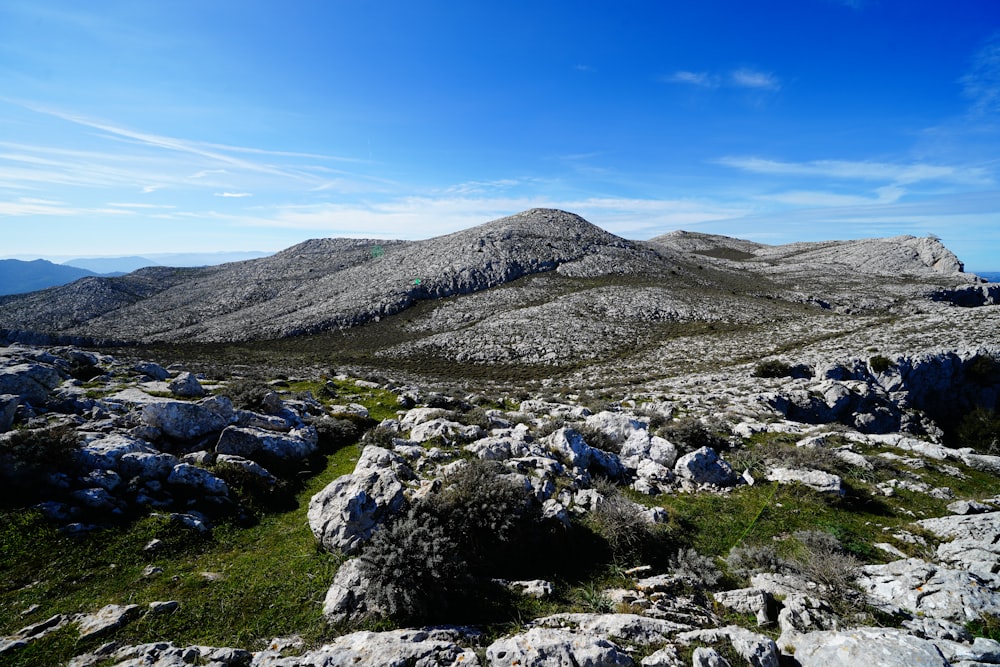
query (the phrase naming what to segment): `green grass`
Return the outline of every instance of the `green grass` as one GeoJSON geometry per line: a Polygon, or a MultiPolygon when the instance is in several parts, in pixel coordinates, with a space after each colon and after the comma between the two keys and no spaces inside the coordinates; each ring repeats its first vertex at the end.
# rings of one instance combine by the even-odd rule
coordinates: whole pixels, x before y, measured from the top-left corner
{"type": "Polygon", "coordinates": [[[36,514],[23,511],[4,515],[0,532],[0,632],[11,634],[24,626],[58,613],[94,612],[108,603],[146,605],[155,600],[178,600],[182,606],[173,614],[149,615],[108,636],[82,643],[76,641],[73,629],[60,632],[10,656],[11,665],[57,664],[112,639],[134,644],[168,639],[177,643],[258,648],[272,637],[295,633],[314,644],[334,633],[321,618],[321,604],[339,563],[337,556],[320,551],[305,519],[309,498],[338,476],[352,471],[359,454],[358,446],[344,447],[329,457],[327,468],[308,481],[297,497],[298,507],[292,511],[264,516],[257,525],[247,528],[223,524],[206,537],[160,518],[146,518],[127,526],[104,530],[79,539],[62,536],[36,514]],[[142,549],[152,538],[162,539],[165,546],[152,554],[142,549]],[[162,567],[164,572],[151,578],[142,576],[147,565],[162,567]],[[25,618],[20,613],[34,604],[40,608],[25,618]],[[207,580],[203,571],[222,575],[218,581],[207,580]]]}

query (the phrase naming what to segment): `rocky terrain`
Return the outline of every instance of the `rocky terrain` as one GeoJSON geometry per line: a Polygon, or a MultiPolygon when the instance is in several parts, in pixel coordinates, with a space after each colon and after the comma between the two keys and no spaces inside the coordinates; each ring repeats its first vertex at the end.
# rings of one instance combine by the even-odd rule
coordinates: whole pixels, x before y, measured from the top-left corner
{"type": "Polygon", "coordinates": [[[392,243],[335,239],[311,241],[269,258],[205,269],[153,269],[0,300],[0,321],[10,342],[0,350],[0,633],[3,664],[284,666],[385,665],[981,665],[1000,664],[1000,340],[996,288],[962,272],[960,261],[932,237],[771,246],[681,231],[641,243],[617,238],[570,214],[537,210],[429,241],[392,243]],[[143,342],[146,346],[98,347],[97,340],[143,342]],[[168,339],[184,346],[147,346],[168,339]]]}

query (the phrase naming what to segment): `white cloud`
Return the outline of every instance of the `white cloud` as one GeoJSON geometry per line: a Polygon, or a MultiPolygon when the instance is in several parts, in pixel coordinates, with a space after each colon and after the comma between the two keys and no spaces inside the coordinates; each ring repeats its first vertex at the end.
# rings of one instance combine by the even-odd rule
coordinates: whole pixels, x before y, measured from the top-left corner
{"type": "Polygon", "coordinates": [[[141,209],[145,210],[150,209],[175,209],[177,206],[161,204],[140,203],[118,202],[110,202],[106,205],[109,206],[118,208],[141,209]]]}
{"type": "Polygon", "coordinates": [[[807,176],[853,180],[865,180],[884,181],[900,184],[911,184],[919,182],[936,181],[967,185],[988,186],[993,184],[993,179],[987,169],[980,167],[965,167],[919,163],[907,164],[861,161],[822,160],[805,162],[786,162],[754,157],[725,157],[715,161],[719,164],[753,173],[796,176],[807,176]]]}
{"type": "Polygon", "coordinates": [[[81,217],[91,215],[121,215],[130,213],[130,211],[114,208],[96,208],[72,206],[60,201],[24,197],[9,201],[0,201],[0,216],[21,217],[32,216],[81,217]]]}
{"type": "Polygon", "coordinates": [[[738,87],[765,90],[779,90],[781,86],[779,79],[772,74],[743,68],[731,72],[730,77],[732,84],[738,87]]]}
{"type": "Polygon", "coordinates": [[[970,71],[959,80],[963,87],[963,92],[972,102],[972,111],[978,113],[989,113],[1000,111],[1000,33],[995,33],[974,56],[970,71]]]}
{"type": "Polygon", "coordinates": [[[710,88],[714,88],[718,86],[718,81],[716,77],[704,72],[695,72],[682,70],[663,78],[663,81],[669,83],[676,83],[689,84],[702,87],[710,88]]]}
{"type": "Polygon", "coordinates": [[[253,193],[241,192],[227,192],[214,193],[214,196],[218,197],[229,198],[244,198],[251,197],[253,193]]]}
{"type": "Polygon", "coordinates": [[[661,78],[661,82],[684,84],[711,89],[723,87],[776,91],[781,89],[781,83],[778,77],[771,73],[763,72],[747,68],[741,68],[722,75],[709,72],[700,72],[685,70],[680,70],[661,78]]]}
{"type": "Polygon", "coordinates": [[[213,174],[224,174],[229,173],[224,169],[204,169],[195,173],[190,176],[191,179],[200,179],[213,174]]]}

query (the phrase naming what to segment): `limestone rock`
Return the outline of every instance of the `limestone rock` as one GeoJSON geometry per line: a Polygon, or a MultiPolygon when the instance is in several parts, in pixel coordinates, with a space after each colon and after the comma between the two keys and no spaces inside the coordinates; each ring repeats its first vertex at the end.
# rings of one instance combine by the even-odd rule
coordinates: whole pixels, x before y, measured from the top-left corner
{"type": "Polygon", "coordinates": [[[227,426],[220,435],[216,450],[220,454],[230,454],[253,460],[261,455],[287,461],[303,459],[315,452],[317,445],[317,434],[313,427],[298,429],[287,434],[260,428],[232,426],[227,426]]]}
{"type": "Polygon", "coordinates": [[[589,635],[619,639],[630,644],[649,646],[666,643],[675,634],[689,630],[689,626],[663,619],[651,618],[643,615],[631,614],[562,613],[536,619],[535,624],[540,627],[555,628],[573,628],[575,631],[589,635]]]}
{"type": "Polygon", "coordinates": [[[214,396],[192,403],[175,400],[160,400],[146,404],[141,411],[141,419],[144,424],[161,429],[166,436],[181,440],[192,440],[223,429],[235,419],[232,403],[227,397],[214,396]]]}
{"type": "Polygon", "coordinates": [[[677,648],[672,646],[668,646],[658,650],[641,660],[641,667],[688,667],[681,659],[677,648]]]}
{"type": "Polygon", "coordinates": [[[40,405],[44,404],[49,394],[68,376],[50,365],[34,362],[26,361],[0,367],[0,394],[7,394],[16,395],[34,405],[40,405]]]}
{"type": "Polygon", "coordinates": [[[828,493],[836,495],[844,495],[844,490],[842,486],[842,480],[839,476],[817,470],[805,470],[782,468],[772,468],[767,475],[767,480],[783,484],[800,483],[822,493],[828,493]]]}
{"type": "Polygon", "coordinates": [[[1000,614],[1000,594],[990,589],[983,579],[970,572],[937,566],[918,559],[911,558],[882,565],[864,566],[858,580],[860,588],[876,600],[901,607],[915,614],[962,623],[977,619],[984,614],[1000,614]]]}
{"type": "Polygon", "coordinates": [[[77,623],[81,640],[92,638],[119,628],[137,618],[141,613],[141,607],[137,605],[121,605],[109,604],[93,614],[86,615],[78,619],[77,623]]]}
{"type": "Polygon", "coordinates": [[[586,417],[585,424],[602,432],[618,444],[625,442],[633,434],[640,430],[645,431],[648,425],[625,413],[604,411],[586,417]]]}
{"type": "Polygon", "coordinates": [[[1000,512],[991,511],[978,514],[955,515],[921,520],[916,523],[923,528],[948,541],[939,545],[937,555],[942,562],[970,572],[992,583],[994,588],[1000,587],[1000,577],[996,574],[1000,568],[1000,512]]]}
{"type": "Polygon", "coordinates": [[[156,450],[146,442],[118,432],[87,441],[80,449],[77,456],[82,466],[89,469],[97,469],[114,470],[118,468],[122,459],[128,455],[145,454],[157,454],[156,450]]]}
{"type": "Polygon", "coordinates": [[[204,388],[195,375],[189,372],[182,372],[168,384],[168,390],[176,396],[184,398],[199,398],[205,396],[206,392],[204,388]]]}
{"type": "Polygon", "coordinates": [[[310,528],[323,547],[329,550],[340,550],[348,554],[356,554],[377,526],[402,508],[404,501],[403,486],[393,471],[384,469],[365,469],[361,471],[339,477],[311,499],[307,515],[310,528]]]}
{"type": "Polygon", "coordinates": [[[720,604],[739,613],[748,614],[754,614],[759,626],[767,625],[773,622],[769,615],[769,611],[773,604],[773,597],[767,592],[759,589],[747,588],[727,591],[721,591],[713,594],[714,599],[720,604]]]}
{"type": "Polygon", "coordinates": [[[960,500],[949,504],[947,507],[948,511],[956,515],[961,515],[980,514],[994,511],[993,507],[977,501],[971,500],[960,500]]]}
{"type": "Polygon", "coordinates": [[[707,647],[696,647],[692,654],[692,667],[731,667],[731,664],[714,649],[707,647]]]}
{"type": "Polygon", "coordinates": [[[802,667],[857,667],[861,665],[878,665],[882,667],[949,667],[949,663],[934,644],[899,630],[888,628],[856,628],[844,631],[819,631],[802,635],[794,645],[794,657],[802,667]]]}
{"type": "Polygon", "coordinates": [[[755,633],[735,625],[731,625],[720,628],[690,631],[678,635],[677,640],[682,643],[687,644],[703,642],[713,644],[724,640],[730,642],[734,649],[738,653],[753,667],[779,667],[779,653],[778,648],[774,641],[767,637],[755,633]]]}
{"type": "Polygon", "coordinates": [[[356,667],[360,665],[376,665],[388,667],[406,667],[410,665],[425,667],[478,667],[480,663],[473,650],[460,647],[456,642],[461,639],[458,632],[445,629],[404,629],[384,632],[362,631],[344,635],[314,651],[297,658],[266,660],[254,663],[254,667],[302,666],[345,667],[356,667]]]}
{"type": "Polygon", "coordinates": [[[410,432],[410,439],[416,442],[424,442],[433,438],[443,438],[447,443],[455,439],[467,440],[474,440],[484,435],[482,428],[476,425],[467,426],[460,423],[441,418],[436,418],[419,424],[413,427],[410,432]]]}
{"type": "Polygon", "coordinates": [[[133,370],[150,378],[155,381],[163,381],[170,377],[170,373],[160,365],[154,362],[146,361],[136,363],[133,367],[133,370]]]}
{"type": "Polygon", "coordinates": [[[362,619],[371,611],[369,607],[366,592],[370,582],[362,575],[361,562],[359,558],[353,558],[344,562],[338,569],[331,586],[326,595],[323,606],[323,614],[330,623],[341,623],[347,621],[357,621],[362,619]]]}
{"type": "Polygon", "coordinates": [[[624,475],[625,469],[617,455],[594,448],[587,444],[581,434],[573,428],[563,426],[545,439],[545,444],[553,454],[569,466],[582,469],[591,469],[611,479],[617,479],[624,475]]]}
{"type": "Polygon", "coordinates": [[[20,402],[20,397],[13,394],[0,394],[0,433],[3,433],[11,429],[17,408],[20,402]]]}
{"type": "Polygon", "coordinates": [[[631,667],[634,663],[622,649],[608,640],[600,637],[557,629],[533,628],[524,633],[499,639],[487,648],[487,658],[490,665],[496,667],[512,665],[520,665],[536,667],[563,667],[567,665],[576,665],[580,667],[631,667]]]}
{"type": "Polygon", "coordinates": [[[739,478],[733,471],[730,465],[719,457],[715,450],[709,447],[703,447],[679,458],[674,467],[675,474],[679,477],[700,484],[709,484],[722,487],[735,485],[739,478]]]}
{"type": "Polygon", "coordinates": [[[187,463],[177,463],[167,478],[167,483],[178,486],[187,487],[209,495],[228,496],[228,487],[224,481],[205,469],[194,466],[187,463]]]}

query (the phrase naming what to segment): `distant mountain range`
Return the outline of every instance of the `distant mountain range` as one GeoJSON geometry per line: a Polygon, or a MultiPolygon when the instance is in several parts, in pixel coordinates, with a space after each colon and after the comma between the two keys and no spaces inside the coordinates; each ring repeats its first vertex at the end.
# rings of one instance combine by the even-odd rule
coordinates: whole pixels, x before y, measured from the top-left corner
{"type": "Polygon", "coordinates": [[[0,294],[16,294],[25,293],[65,284],[87,276],[95,276],[94,272],[85,269],[72,266],[57,264],[44,260],[25,261],[13,259],[0,260],[0,294]]]}
{"type": "Polygon", "coordinates": [[[105,257],[72,259],[61,264],[42,259],[27,261],[12,259],[0,260],[0,295],[20,294],[63,285],[88,276],[112,277],[127,274],[142,268],[156,266],[189,267],[211,266],[225,263],[265,257],[271,253],[251,251],[247,252],[183,253],[159,253],[142,256],[105,257]]]}

